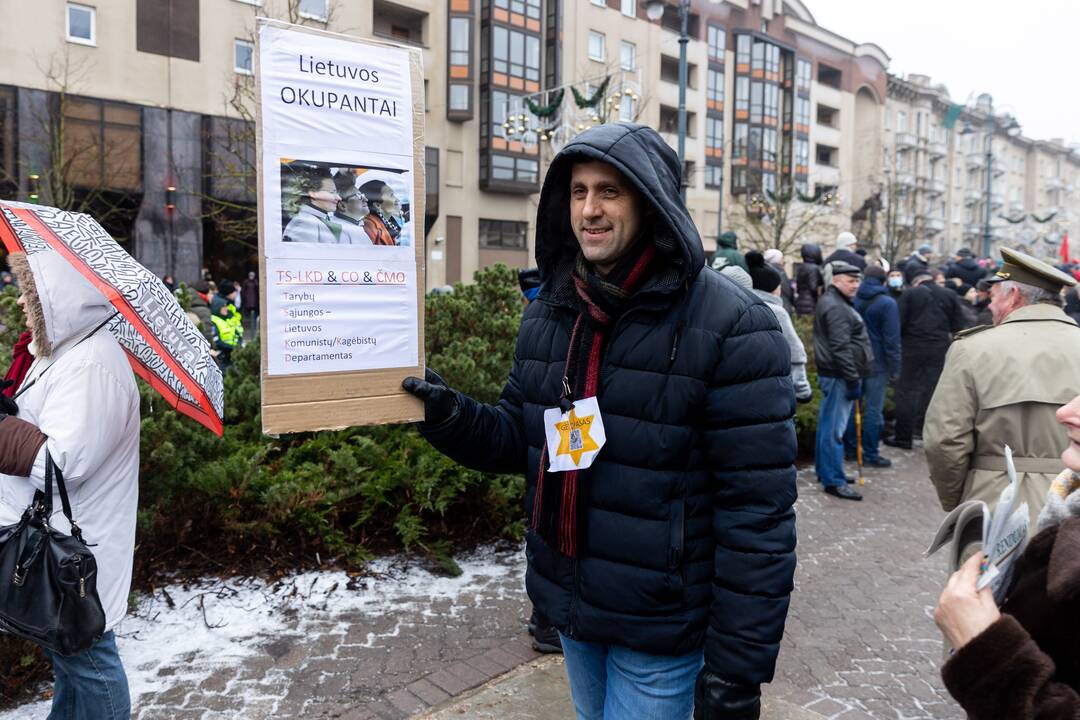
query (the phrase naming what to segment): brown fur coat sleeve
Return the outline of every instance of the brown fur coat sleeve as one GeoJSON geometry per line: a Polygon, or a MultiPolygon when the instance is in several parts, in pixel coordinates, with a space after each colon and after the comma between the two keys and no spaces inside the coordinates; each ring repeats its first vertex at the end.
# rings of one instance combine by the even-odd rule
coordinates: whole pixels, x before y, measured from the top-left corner
{"type": "Polygon", "coordinates": [[[942,669],[943,680],[948,690],[967,712],[970,720],[1080,720],[1080,695],[1069,685],[1055,681],[1055,665],[1049,656],[1044,653],[1017,620],[1004,613],[1001,618],[954,654],[942,669]]]}

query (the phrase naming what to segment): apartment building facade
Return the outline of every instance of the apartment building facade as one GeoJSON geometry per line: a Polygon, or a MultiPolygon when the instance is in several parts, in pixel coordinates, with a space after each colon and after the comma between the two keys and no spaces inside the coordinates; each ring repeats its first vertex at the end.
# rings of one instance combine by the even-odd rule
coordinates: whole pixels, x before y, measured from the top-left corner
{"type": "MultiPolygon", "coordinates": [[[[105,188],[93,201],[109,204],[110,227],[150,269],[191,280],[202,266],[233,277],[255,264],[254,238],[245,222],[255,202],[250,124],[256,17],[263,15],[355,36],[388,39],[422,48],[425,63],[427,206],[425,225],[429,287],[470,279],[474,270],[500,261],[518,267],[531,264],[536,205],[546,163],[575,134],[597,122],[631,120],[655,126],[675,147],[678,115],[678,18],[674,3],[653,23],[634,0],[138,0],[83,0],[13,6],[9,23],[26,31],[4,37],[6,62],[0,69],[0,193],[50,202],[47,168],[65,167],[75,194],[105,188]],[[55,142],[59,126],[67,143],[55,142]]],[[[748,195],[793,186],[808,194],[824,188],[838,195],[837,228],[876,191],[885,156],[864,149],[881,145],[889,58],[874,44],[856,44],[821,27],[799,0],[695,0],[691,2],[686,154],[687,203],[709,250],[713,247],[723,213],[723,229],[734,227],[748,195]]]]}
{"type": "Polygon", "coordinates": [[[970,107],[953,102],[944,86],[932,83],[927,75],[911,75],[901,79],[890,74],[884,124],[882,190],[884,208],[882,233],[892,232],[902,237],[903,252],[927,241],[941,254],[952,254],[963,245],[983,254],[988,216],[992,249],[1004,245],[1023,248],[1039,256],[1055,256],[1062,237],[1080,238],[1080,149],[1066,147],[1062,141],[1040,141],[1024,136],[1015,117],[994,107],[991,96],[981,94],[970,107]]]}

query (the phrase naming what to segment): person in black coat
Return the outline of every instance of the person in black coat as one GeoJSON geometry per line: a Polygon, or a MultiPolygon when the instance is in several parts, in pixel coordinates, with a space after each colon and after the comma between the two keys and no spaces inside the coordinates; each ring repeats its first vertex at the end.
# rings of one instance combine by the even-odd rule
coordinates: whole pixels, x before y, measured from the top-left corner
{"type": "Polygon", "coordinates": [[[955,261],[947,266],[945,275],[947,279],[959,278],[963,284],[971,286],[977,285],[978,281],[986,276],[985,271],[974,257],[972,251],[966,247],[962,247],[957,252],[955,261]]]}
{"type": "Polygon", "coordinates": [[[884,440],[885,444],[910,450],[916,431],[920,436],[927,408],[943,369],[947,350],[955,333],[965,328],[968,323],[959,296],[951,290],[937,285],[929,273],[922,273],[914,278],[914,286],[903,293],[899,301],[902,355],[900,380],[897,391],[896,422],[894,436],[884,440]]]}
{"type": "Polygon", "coordinates": [[[823,291],[824,282],[822,269],[824,264],[820,247],[815,244],[803,244],[800,249],[802,261],[796,269],[796,284],[795,310],[797,315],[814,315],[817,302],[823,291]]]}
{"type": "Polygon", "coordinates": [[[435,372],[403,382],[406,390],[425,400],[425,419],[419,429],[434,447],[457,461],[483,472],[526,473],[528,594],[542,616],[560,631],[572,695],[581,717],[599,717],[631,706],[637,717],[758,718],[761,684],[772,679],[793,584],[795,472],[794,392],[790,375],[790,352],[771,309],[718,273],[703,271],[704,248],[679,193],[681,171],[676,155],[657,132],[643,125],[601,125],[581,133],[557,154],[546,175],[537,210],[536,260],[544,281],[538,298],[524,310],[511,374],[497,405],[484,405],[448,388],[435,372]],[[564,424],[558,446],[546,443],[545,411],[558,416],[588,398],[596,398],[607,439],[588,469],[554,472],[550,463],[571,463],[587,444],[564,424]],[[634,678],[613,688],[605,680],[605,666],[628,662],[635,665],[634,678]],[[645,687],[658,681],[678,688],[662,697],[645,687]]]}
{"type": "Polygon", "coordinates": [[[928,244],[923,244],[906,259],[899,263],[899,267],[903,272],[905,285],[912,286],[915,277],[924,273],[932,273],[930,265],[934,255],[932,247],[928,244]]]}
{"type": "Polygon", "coordinates": [[[846,263],[855,267],[860,271],[866,269],[866,261],[864,256],[858,254],[854,249],[857,243],[857,238],[853,233],[846,231],[839,233],[836,242],[836,250],[825,260],[825,264],[827,264],[838,261],[846,263]]]}

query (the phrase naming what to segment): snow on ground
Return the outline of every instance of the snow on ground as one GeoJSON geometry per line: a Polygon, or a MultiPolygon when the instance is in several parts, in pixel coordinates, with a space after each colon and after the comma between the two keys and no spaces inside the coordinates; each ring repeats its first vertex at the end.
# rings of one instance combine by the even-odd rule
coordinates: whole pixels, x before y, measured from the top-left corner
{"type": "MultiPolygon", "coordinates": [[[[197,583],[166,586],[140,598],[136,608],[116,630],[120,652],[128,675],[134,706],[140,696],[161,692],[183,680],[200,682],[219,668],[238,665],[282,633],[301,634],[317,623],[323,633],[327,622],[337,621],[343,632],[358,616],[376,617],[398,612],[431,615],[433,602],[449,601],[449,617],[456,617],[461,609],[458,598],[465,596],[478,608],[488,599],[504,598],[510,575],[523,576],[522,549],[496,550],[487,546],[457,560],[463,574],[453,578],[437,576],[401,557],[383,558],[368,564],[364,576],[354,578],[341,571],[315,571],[294,575],[272,583],[252,578],[210,579],[197,583]],[[160,669],[182,665],[185,669],[159,676],[160,669]]],[[[28,704],[0,714],[0,720],[40,720],[48,716],[48,701],[28,704]]]]}

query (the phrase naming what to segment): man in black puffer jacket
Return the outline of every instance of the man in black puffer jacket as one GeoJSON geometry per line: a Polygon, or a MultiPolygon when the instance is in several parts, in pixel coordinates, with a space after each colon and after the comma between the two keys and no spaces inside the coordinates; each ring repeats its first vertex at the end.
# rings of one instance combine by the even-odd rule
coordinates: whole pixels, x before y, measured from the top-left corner
{"type": "Polygon", "coordinates": [[[676,155],[657,133],[644,125],[605,124],[580,134],[554,158],[545,180],[537,212],[536,259],[544,280],[538,298],[524,312],[509,380],[497,405],[483,405],[450,389],[430,369],[426,380],[407,378],[405,388],[426,401],[422,432],[435,447],[461,463],[483,471],[526,473],[528,593],[541,615],[561,632],[570,685],[579,717],[659,717],[684,720],[692,713],[700,720],[759,718],[760,684],[771,681],[793,585],[795,472],[794,396],[790,375],[790,352],[771,309],[718,273],[703,272],[704,254],[699,235],[679,195],[680,170],[676,155]],[[545,409],[561,409],[595,396],[607,439],[588,469],[552,472],[550,453],[563,463],[568,453],[545,442],[545,409]]]}

